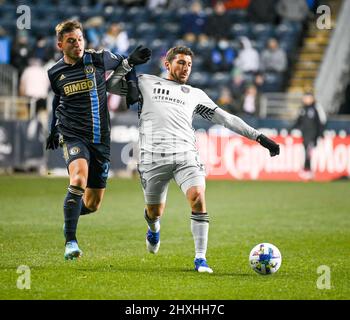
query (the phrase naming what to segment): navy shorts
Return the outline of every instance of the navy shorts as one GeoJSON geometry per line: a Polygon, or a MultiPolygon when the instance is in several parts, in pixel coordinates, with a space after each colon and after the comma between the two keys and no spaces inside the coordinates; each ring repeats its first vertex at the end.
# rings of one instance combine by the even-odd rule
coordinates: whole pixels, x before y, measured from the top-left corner
{"type": "Polygon", "coordinates": [[[63,151],[63,156],[66,163],[68,169],[69,164],[74,160],[82,158],[87,160],[88,164],[88,174],[87,187],[90,188],[97,188],[95,189],[105,188],[109,170],[110,164],[110,143],[105,143],[95,144],[82,140],[82,139],[64,136],[60,136],[60,145],[63,151]]]}

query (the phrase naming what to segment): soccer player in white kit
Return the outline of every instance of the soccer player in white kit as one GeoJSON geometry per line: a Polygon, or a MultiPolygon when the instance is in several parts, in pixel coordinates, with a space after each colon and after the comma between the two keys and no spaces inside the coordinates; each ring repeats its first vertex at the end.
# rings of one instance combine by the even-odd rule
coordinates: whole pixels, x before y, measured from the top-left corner
{"type": "Polygon", "coordinates": [[[191,208],[191,230],[193,235],[195,250],[194,266],[196,271],[212,273],[213,271],[207,264],[206,255],[208,238],[209,222],[205,199],[205,169],[199,158],[196,143],[195,133],[191,123],[195,113],[214,123],[222,125],[247,138],[258,141],[262,145],[269,149],[271,157],[279,154],[279,145],[248,125],[241,119],[220,109],[203,91],[186,84],[191,72],[193,53],[188,47],[173,47],[166,53],[165,66],[167,70],[166,78],[144,74],[138,76],[138,85],[141,96],[141,107],[139,111],[139,141],[140,155],[138,168],[145,199],[145,207],[144,216],[148,226],[146,237],[146,245],[149,252],[157,253],[160,246],[160,219],[164,212],[169,181],[174,179],[185,195],[191,208]]]}

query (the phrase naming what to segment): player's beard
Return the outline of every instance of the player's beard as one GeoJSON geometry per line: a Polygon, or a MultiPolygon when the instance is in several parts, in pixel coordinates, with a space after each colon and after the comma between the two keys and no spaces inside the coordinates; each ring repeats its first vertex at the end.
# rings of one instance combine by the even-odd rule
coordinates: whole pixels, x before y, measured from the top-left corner
{"type": "Polygon", "coordinates": [[[177,82],[180,84],[186,84],[186,83],[188,79],[188,77],[184,80],[183,80],[174,73],[171,73],[171,77],[177,82]]]}
{"type": "Polygon", "coordinates": [[[84,51],[82,50],[78,53],[73,52],[76,50],[72,50],[70,53],[66,54],[69,58],[70,59],[75,62],[76,62],[82,58],[83,54],[84,51]]]}

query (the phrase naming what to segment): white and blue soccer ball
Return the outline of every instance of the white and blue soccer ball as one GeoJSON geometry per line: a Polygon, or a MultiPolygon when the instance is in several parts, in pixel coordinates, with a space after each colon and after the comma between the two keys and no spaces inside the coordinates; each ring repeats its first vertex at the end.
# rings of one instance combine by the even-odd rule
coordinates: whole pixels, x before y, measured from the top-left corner
{"type": "Polygon", "coordinates": [[[263,275],[267,275],[272,274],[277,272],[281,265],[282,261],[282,257],[280,252],[278,248],[272,244],[268,243],[260,243],[253,248],[250,253],[249,258],[249,263],[252,269],[259,274],[263,275]]]}

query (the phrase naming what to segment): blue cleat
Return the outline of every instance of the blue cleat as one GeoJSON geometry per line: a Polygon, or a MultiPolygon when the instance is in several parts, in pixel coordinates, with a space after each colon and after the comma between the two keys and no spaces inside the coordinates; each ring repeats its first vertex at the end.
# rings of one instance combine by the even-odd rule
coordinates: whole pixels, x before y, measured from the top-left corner
{"type": "Polygon", "coordinates": [[[202,258],[199,258],[194,260],[195,268],[195,270],[201,273],[213,273],[213,271],[208,265],[206,260],[202,258]]]}
{"type": "Polygon", "coordinates": [[[149,228],[146,234],[146,244],[147,250],[151,253],[155,254],[158,252],[160,245],[160,232],[152,232],[149,228]]]}
{"type": "Polygon", "coordinates": [[[65,260],[72,260],[78,258],[79,258],[82,256],[83,252],[80,250],[76,241],[69,241],[66,243],[64,256],[65,260]]]}

